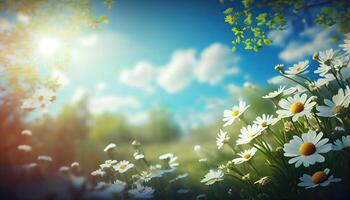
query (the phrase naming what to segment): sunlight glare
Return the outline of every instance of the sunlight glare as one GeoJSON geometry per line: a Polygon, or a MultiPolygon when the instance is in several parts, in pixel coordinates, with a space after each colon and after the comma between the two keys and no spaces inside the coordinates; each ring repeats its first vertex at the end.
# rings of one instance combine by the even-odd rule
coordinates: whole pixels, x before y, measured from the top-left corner
{"type": "Polygon", "coordinates": [[[40,53],[44,54],[45,55],[50,55],[54,53],[60,46],[60,43],[58,39],[54,38],[45,38],[41,40],[40,39],[39,48],[40,53]]]}

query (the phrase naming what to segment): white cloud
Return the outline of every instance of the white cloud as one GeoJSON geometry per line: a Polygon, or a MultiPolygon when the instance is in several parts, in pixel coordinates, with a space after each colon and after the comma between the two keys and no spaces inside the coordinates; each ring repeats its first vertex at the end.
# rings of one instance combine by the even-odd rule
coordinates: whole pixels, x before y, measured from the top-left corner
{"type": "Polygon", "coordinates": [[[213,85],[220,83],[226,76],[236,74],[240,72],[239,68],[229,66],[238,62],[239,57],[235,56],[227,46],[217,43],[213,43],[202,51],[199,58],[196,57],[196,51],[193,49],[178,50],[173,53],[169,62],[162,66],[156,67],[145,61],[139,62],[136,66],[131,69],[124,69],[119,76],[119,80],[124,84],[129,86],[141,88],[147,91],[153,91],[155,85],[158,85],[169,93],[175,93],[185,88],[193,81],[197,81],[201,83],[207,83],[213,85]]]}
{"type": "Polygon", "coordinates": [[[82,36],[79,40],[80,44],[84,46],[91,47],[95,45],[98,39],[98,36],[95,34],[88,34],[90,35],[82,36]]]}
{"type": "Polygon", "coordinates": [[[97,83],[96,85],[96,89],[100,91],[102,91],[106,89],[107,87],[107,86],[106,82],[100,81],[102,82],[97,83]]]}
{"type": "Polygon", "coordinates": [[[323,29],[319,27],[315,27],[309,28],[299,34],[299,39],[290,41],[287,45],[285,49],[279,54],[280,59],[281,59],[287,62],[298,61],[296,60],[301,59],[311,55],[316,51],[317,51],[328,48],[332,45],[331,36],[334,31],[336,27],[332,27],[327,29],[323,29]]]}
{"type": "Polygon", "coordinates": [[[83,88],[79,88],[77,89],[76,89],[73,95],[71,100],[73,103],[76,102],[80,101],[81,100],[85,97],[86,97],[87,93],[87,91],[83,88]]]}
{"type": "Polygon", "coordinates": [[[194,72],[198,81],[201,82],[208,83],[214,85],[218,83],[227,75],[232,74],[236,74],[239,72],[239,68],[228,68],[231,64],[238,61],[238,57],[233,57],[232,51],[226,46],[218,43],[214,43],[202,51],[199,61],[198,65],[195,67],[194,72]]]}
{"type": "Polygon", "coordinates": [[[154,86],[152,84],[155,78],[157,73],[157,69],[149,63],[145,61],[142,61],[138,63],[137,64],[134,68],[130,69],[125,69],[121,71],[119,78],[120,82],[126,85],[143,89],[149,92],[151,92],[154,90],[154,86]]]}
{"type": "Polygon", "coordinates": [[[234,84],[228,84],[227,87],[228,92],[233,95],[241,94],[239,93],[242,91],[242,87],[239,86],[234,84]]]}
{"type": "Polygon", "coordinates": [[[122,96],[107,95],[103,95],[103,96],[92,97],[89,102],[89,108],[90,112],[94,114],[98,114],[106,112],[111,112],[111,113],[120,111],[124,109],[135,109],[140,107],[141,103],[135,98],[131,96],[122,97],[122,96]]]}
{"type": "Polygon", "coordinates": [[[267,80],[268,83],[274,85],[280,85],[286,81],[286,79],[282,76],[278,75],[273,77],[272,77],[267,80]]]}
{"type": "Polygon", "coordinates": [[[279,30],[274,30],[269,32],[268,37],[269,38],[271,39],[272,43],[272,45],[278,46],[282,46],[285,45],[286,41],[286,39],[290,36],[293,31],[293,29],[291,25],[287,25],[287,27],[286,29],[281,31],[279,30]]]}
{"type": "Polygon", "coordinates": [[[174,53],[171,58],[170,62],[166,65],[159,69],[159,75],[157,78],[157,83],[169,93],[174,93],[186,87],[193,79],[193,69],[197,62],[195,58],[195,49],[189,49],[187,50],[179,50],[174,53]]]}

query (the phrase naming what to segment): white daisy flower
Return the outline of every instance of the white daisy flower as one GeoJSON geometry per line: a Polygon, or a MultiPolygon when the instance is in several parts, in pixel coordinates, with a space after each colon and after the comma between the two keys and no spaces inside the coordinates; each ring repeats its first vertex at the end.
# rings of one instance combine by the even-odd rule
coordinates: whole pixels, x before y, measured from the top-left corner
{"type": "Polygon", "coordinates": [[[141,153],[137,151],[133,154],[135,160],[143,159],[145,157],[144,154],[141,153]]]}
{"type": "Polygon", "coordinates": [[[347,136],[342,136],[341,140],[339,139],[335,140],[333,146],[332,144],[332,148],[334,151],[338,151],[343,150],[349,152],[350,152],[350,137],[349,135],[347,136]]]}
{"type": "Polygon", "coordinates": [[[24,152],[28,152],[32,151],[32,150],[31,146],[27,145],[20,145],[16,148],[19,150],[24,152]]]}
{"type": "Polygon", "coordinates": [[[263,129],[265,129],[277,123],[279,120],[278,118],[274,118],[273,115],[268,115],[264,114],[260,117],[259,115],[254,122],[254,124],[260,125],[259,126],[263,129]]]}
{"type": "Polygon", "coordinates": [[[332,101],[328,99],[324,99],[325,106],[317,106],[316,108],[319,113],[317,113],[318,116],[327,117],[333,117],[341,113],[341,111],[349,106],[350,99],[350,95],[348,92],[348,90],[343,90],[341,87],[338,91],[338,93],[332,97],[332,101]]]}
{"type": "Polygon", "coordinates": [[[271,99],[279,96],[283,94],[285,87],[286,86],[281,86],[276,90],[274,91],[267,94],[268,95],[263,96],[263,98],[267,99],[271,99]]]}
{"type": "Polygon", "coordinates": [[[254,184],[258,184],[262,186],[264,186],[271,182],[271,178],[267,176],[260,178],[259,180],[254,182],[254,184]]]}
{"type": "Polygon", "coordinates": [[[32,169],[37,167],[39,165],[36,163],[28,163],[30,164],[26,164],[22,166],[24,169],[32,169]]]}
{"type": "Polygon", "coordinates": [[[244,162],[248,161],[253,157],[257,150],[256,148],[251,148],[253,149],[246,150],[240,153],[237,154],[241,157],[240,158],[236,158],[231,161],[235,164],[240,164],[244,162]]]}
{"type": "Polygon", "coordinates": [[[230,125],[242,115],[245,111],[247,109],[251,106],[245,104],[247,103],[241,100],[240,99],[238,107],[236,105],[230,110],[225,110],[223,116],[223,121],[225,122],[224,127],[230,125]]]}
{"type": "Polygon", "coordinates": [[[201,146],[199,145],[195,145],[194,148],[195,153],[196,152],[200,152],[201,148],[201,146]]]}
{"type": "Polygon", "coordinates": [[[117,164],[113,166],[114,170],[120,173],[124,173],[130,169],[134,167],[134,164],[133,164],[128,161],[125,160],[121,161],[117,164]]]}
{"type": "Polygon", "coordinates": [[[217,170],[216,171],[211,169],[205,176],[201,181],[201,182],[206,184],[207,185],[211,185],[215,183],[216,182],[224,180],[223,178],[224,174],[222,170],[219,169],[217,170]]]}
{"type": "Polygon", "coordinates": [[[307,72],[307,70],[309,66],[309,61],[307,60],[303,61],[301,61],[297,64],[295,64],[291,67],[289,67],[289,69],[285,71],[286,74],[291,76],[305,74],[309,72],[308,70],[307,72]]]}
{"type": "Polygon", "coordinates": [[[102,164],[100,164],[100,168],[103,170],[111,167],[117,163],[117,160],[107,160],[102,164]]]}
{"type": "Polygon", "coordinates": [[[163,154],[159,156],[159,159],[162,160],[167,160],[172,158],[173,156],[174,158],[174,154],[172,153],[165,153],[167,154],[163,154]]]}
{"type": "Polygon", "coordinates": [[[98,176],[102,177],[106,175],[106,172],[101,169],[98,169],[92,172],[91,173],[92,176],[98,176]]]}
{"type": "Polygon", "coordinates": [[[21,135],[30,136],[32,136],[32,132],[29,130],[23,130],[21,133],[21,135]]]}
{"type": "Polygon", "coordinates": [[[345,35],[348,37],[344,40],[344,44],[341,44],[340,47],[343,48],[344,51],[348,53],[346,54],[350,54],[350,34],[345,35]]]}
{"type": "Polygon", "coordinates": [[[316,102],[313,102],[313,97],[307,98],[307,94],[303,94],[300,96],[299,94],[295,94],[293,97],[289,97],[286,99],[281,99],[278,104],[282,109],[278,110],[277,109],[277,114],[279,114],[279,118],[284,118],[291,117],[294,122],[298,120],[299,117],[306,116],[306,117],[310,116],[312,110],[314,105],[316,105],[316,102]]]}
{"type": "Polygon", "coordinates": [[[317,79],[317,81],[315,81],[312,83],[316,88],[320,88],[324,85],[328,86],[330,82],[334,81],[335,80],[335,76],[333,74],[327,73],[329,74],[325,74],[324,77],[317,79]]]}
{"type": "Polygon", "coordinates": [[[299,178],[301,182],[297,185],[300,187],[304,187],[307,189],[314,188],[318,186],[322,186],[324,187],[329,185],[330,183],[335,182],[339,182],[342,180],[339,178],[334,178],[333,174],[329,176],[329,172],[331,171],[327,168],[325,170],[316,172],[311,176],[307,174],[303,174],[303,176],[299,178]]]}
{"type": "Polygon", "coordinates": [[[110,151],[116,148],[116,144],[112,143],[111,143],[104,148],[104,152],[110,151]]]}
{"type": "Polygon", "coordinates": [[[228,132],[225,132],[220,129],[220,134],[219,132],[216,138],[216,144],[218,149],[221,149],[223,145],[229,142],[230,138],[227,133],[228,132]]]}
{"type": "Polygon", "coordinates": [[[153,178],[154,178],[153,174],[152,172],[142,171],[141,173],[133,175],[134,176],[131,176],[139,181],[144,182],[148,182],[153,178]]]}
{"type": "Polygon", "coordinates": [[[37,159],[40,161],[52,162],[52,158],[49,156],[41,155],[40,157],[39,155],[37,159]]]}
{"type": "Polygon", "coordinates": [[[136,188],[130,189],[128,192],[133,198],[138,199],[148,199],[153,198],[153,193],[156,191],[153,188],[141,185],[142,184],[136,184],[136,188]]]}
{"type": "Polygon", "coordinates": [[[349,58],[350,60],[349,56],[345,55],[341,55],[334,59],[332,63],[334,68],[338,69],[338,70],[348,66],[349,62],[349,58]]]}
{"type": "Polygon", "coordinates": [[[241,134],[238,135],[239,139],[236,142],[237,145],[246,144],[248,143],[260,135],[261,135],[263,129],[258,125],[256,124],[252,124],[254,125],[248,125],[247,127],[243,127],[240,131],[241,134]]]}
{"type": "Polygon", "coordinates": [[[293,157],[287,162],[292,165],[294,162],[297,169],[302,163],[305,168],[318,162],[321,163],[325,161],[325,157],[320,154],[322,153],[326,153],[330,151],[333,145],[326,143],[330,140],[327,138],[321,140],[323,133],[321,132],[317,134],[316,131],[311,131],[311,130],[307,133],[302,134],[301,138],[297,136],[293,136],[293,139],[288,143],[284,145],[284,156],[289,157],[293,157]]]}
{"type": "Polygon", "coordinates": [[[23,101],[21,108],[24,109],[32,110],[38,108],[45,108],[56,99],[56,95],[54,91],[46,87],[41,87],[35,91],[32,97],[27,99],[23,101]]]}
{"type": "Polygon", "coordinates": [[[313,72],[318,74],[321,76],[323,76],[331,70],[331,68],[332,62],[336,56],[336,51],[333,51],[333,49],[329,49],[329,50],[318,52],[318,56],[316,60],[320,63],[320,66],[313,72]]]}

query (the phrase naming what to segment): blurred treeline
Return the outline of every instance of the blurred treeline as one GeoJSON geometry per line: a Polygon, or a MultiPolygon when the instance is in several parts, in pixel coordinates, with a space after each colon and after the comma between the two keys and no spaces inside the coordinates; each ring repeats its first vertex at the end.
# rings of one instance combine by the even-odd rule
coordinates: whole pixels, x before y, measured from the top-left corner
{"type": "MultiPolygon", "coordinates": [[[[156,160],[160,154],[171,152],[179,156],[179,160],[183,169],[191,169],[191,167],[185,166],[198,161],[198,156],[193,150],[194,145],[199,144],[208,149],[208,153],[216,148],[215,143],[215,137],[222,125],[221,116],[209,123],[190,130],[185,134],[181,131],[180,127],[170,110],[160,104],[151,108],[148,112],[149,116],[147,122],[137,125],[130,123],[124,115],[119,113],[105,113],[93,115],[89,112],[88,105],[89,98],[87,97],[77,102],[66,105],[60,109],[59,113],[55,116],[46,115],[34,120],[25,121],[26,117],[26,113],[14,112],[7,116],[7,121],[2,124],[1,129],[2,141],[1,148],[5,155],[1,157],[2,163],[21,164],[26,164],[30,162],[36,162],[37,155],[47,155],[52,157],[54,161],[53,163],[56,169],[61,166],[68,165],[77,160],[84,169],[85,173],[89,173],[93,170],[102,162],[108,158],[102,149],[110,143],[117,143],[117,160],[126,159],[133,161],[131,142],[135,139],[141,142],[145,151],[147,157],[151,160],[156,160]],[[21,144],[27,144],[33,147],[32,156],[21,157],[16,147],[21,144]],[[30,129],[34,135],[29,139],[19,134],[23,129],[30,129]]],[[[261,96],[266,93],[267,89],[256,88],[254,89],[242,89],[242,94],[244,94],[244,98],[251,106],[250,111],[246,115],[247,119],[252,121],[258,115],[265,113],[271,114],[272,105],[269,101],[261,100],[261,96]]],[[[231,137],[239,132],[240,122],[229,130],[231,137]]],[[[228,101],[229,105],[225,106],[228,110],[237,103],[237,97],[232,97],[232,101],[228,101]]],[[[219,109],[218,117],[223,112],[219,109]]],[[[212,159],[221,159],[216,157],[212,159]]],[[[225,154],[225,150],[221,153],[225,154]]]]}

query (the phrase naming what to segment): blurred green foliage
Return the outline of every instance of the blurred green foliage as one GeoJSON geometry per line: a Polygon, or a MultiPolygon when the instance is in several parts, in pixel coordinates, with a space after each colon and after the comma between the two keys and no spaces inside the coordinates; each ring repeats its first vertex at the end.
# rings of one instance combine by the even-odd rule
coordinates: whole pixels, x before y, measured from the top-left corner
{"type": "Polygon", "coordinates": [[[268,33],[273,30],[282,30],[286,29],[287,21],[292,22],[295,24],[303,25],[303,23],[320,25],[326,28],[336,24],[340,33],[346,33],[350,31],[348,24],[350,17],[350,1],[346,0],[271,0],[242,0],[238,1],[232,0],[222,0],[228,7],[224,12],[225,16],[225,20],[230,26],[234,35],[232,51],[235,51],[240,44],[244,44],[244,49],[249,50],[258,51],[265,45],[269,45],[273,42],[268,37],[268,33]]]}

